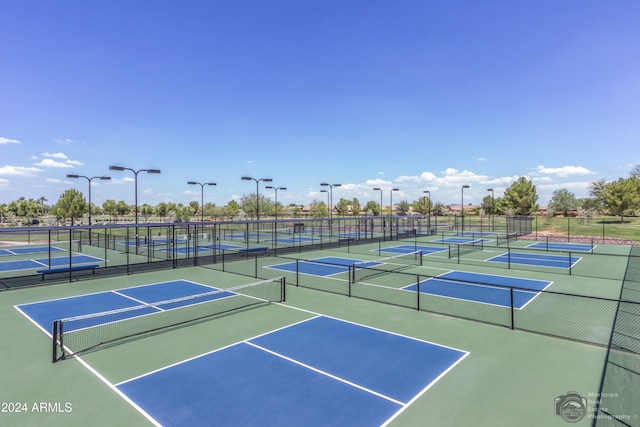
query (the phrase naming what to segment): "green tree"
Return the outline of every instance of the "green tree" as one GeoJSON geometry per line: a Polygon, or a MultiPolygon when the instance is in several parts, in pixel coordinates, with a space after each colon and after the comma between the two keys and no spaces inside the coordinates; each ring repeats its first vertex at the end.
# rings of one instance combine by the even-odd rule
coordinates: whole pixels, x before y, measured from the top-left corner
{"type": "Polygon", "coordinates": [[[350,203],[352,203],[348,200],[341,197],[338,203],[335,207],[336,211],[339,216],[345,216],[349,213],[350,203]]]}
{"type": "Polygon", "coordinates": [[[481,208],[487,215],[495,215],[495,209],[496,207],[495,198],[490,195],[487,195],[482,199],[481,208]]]}
{"type": "Polygon", "coordinates": [[[589,195],[592,197],[601,205],[604,203],[606,189],[607,185],[607,181],[605,179],[601,179],[590,183],[588,188],[589,190],[589,195]]]}
{"type": "Polygon", "coordinates": [[[421,196],[418,200],[413,202],[412,205],[413,211],[417,213],[425,215],[429,213],[430,212],[432,207],[432,203],[430,199],[426,196],[421,196]]]}
{"type": "Polygon", "coordinates": [[[310,205],[310,215],[314,218],[324,218],[328,217],[328,207],[326,203],[318,200],[314,199],[312,203],[310,205]]]}
{"type": "Polygon", "coordinates": [[[411,205],[405,200],[403,200],[397,204],[397,210],[400,211],[401,215],[407,215],[411,208],[411,205]]]}
{"type": "Polygon", "coordinates": [[[640,179],[640,164],[638,164],[634,166],[630,172],[630,177],[634,177],[640,179]]]}
{"type": "Polygon", "coordinates": [[[635,177],[630,178],[621,178],[616,181],[607,184],[604,194],[604,206],[608,209],[611,214],[620,216],[622,222],[624,218],[625,211],[638,208],[640,205],[640,179],[635,177]]]}
{"type": "Polygon", "coordinates": [[[358,199],[354,197],[352,201],[351,200],[352,214],[355,216],[359,216],[362,208],[361,204],[358,199]]]}
{"type": "Polygon", "coordinates": [[[378,203],[374,201],[368,201],[365,206],[365,210],[368,216],[369,214],[373,215],[378,216],[380,215],[380,207],[378,203]]]}
{"type": "Polygon", "coordinates": [[[228,213],[231,217],[233,217],[237,216],[241,208],[238,202],[234,200],[231,200],[226,206],[228,213]]]}
{"type": "Polygon", "coordinates": [[[435,215],[443,215],[446,209],[446,207],[443,203],[439,202],[436,202],[433,206],[431,213],[435,215]]]}
{"type": "Polygon", "coordinates": [[[67,189],[60,197],[58,201],[53,208],[54,215],[60,220],[65,220],[69,218],[73,227],[76,218],[81,218],[83,214],[87,212],[87,204],[81,192],[75,189],[67,189]]]}
{"type": "Polygon", "coordinates": [[[144,203],[140,208],[140,213],[146,222],[148,222],[150,217],[152,216],[154,212],[154,208],[148,204],[144,203]]]}
{"type": "Polygon", "coordinates": [[[538,209],[538,205],[537,203],[538,197],[535,185],[530,181],[524,177],[521,177],[508,188],[506,189],[504,194],[505,204],[508,209],[512,209],[515,215],[529,215],[538,209]]]}
{"type": "Polygon", "coordinates": [[[552,197],[550,203],[550,207],[555,211],[561,211],[565,217],[568,216],[569,211],[573,210],[577,208],[578,202],[574,194],[566,189],[561,189],[553,192],[552,197]]]}

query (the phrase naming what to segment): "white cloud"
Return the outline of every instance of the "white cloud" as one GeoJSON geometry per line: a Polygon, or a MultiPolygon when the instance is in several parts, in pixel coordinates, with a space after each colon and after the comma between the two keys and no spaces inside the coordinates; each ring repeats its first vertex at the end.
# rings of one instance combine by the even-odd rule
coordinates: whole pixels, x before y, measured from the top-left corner
{"type": "Polygon", "coordinates": [[[81,141],[71,139],[67,138],[57,138],[53,140],[53,142],[66,145],[70,145],[78,143],[81,143],[81,141]]]}
{"type": "Polygon", "coordinates": [[[473,158],[477,161],[483,162],[486,161],[486,158],[482,157],[475,157],[473,158]]]}
{"type": "Polygon", "coordinates": [[[0,168],[0,175],[24,176],[30,176],[42,171],[41,169],[30,167],[12,166],[8,165],[0,168]]]}
{"type": "Polygon", "coordinates": [[[424,172],[417,176],[401,176],[399,177],[394,181],[399,182],[403,182],[410,181],[419,183],[424,182],[435,182],[437,179],[436,175],[430,172],[424,172]]]}
{"type": "Polygon", "coordinates": [[[3,137],[0,137],[0,145],[9,144],[21,144],[21,141],[7,138],[3,137]]]}
{"type": "Polygon", "coordinates": [[[72,160],[68,160],[67,159],[66,164],[77,166],[79,166],[84,165],[84,163],[78,161],[72,160]]]}
{"type": "Polygon", "coordinates": [[[60,152],[56,153],[51,153],[45,152],[41,154],[43,155],[42,156],[50,158],[62,159],[66,159],[68,158],[65,154],[60,152]]]}
{"type": "Polygon", "coordinates": [[[569,165],[558,168],[550,168],[540,165],[536,170],[538,174],[556,175],[560,177],[566,177],[572,175],[591,175],[596,173],[581,166],[571,166],[569,165]]]}
{"type": "Polygon", "coordinates": [[[44,159],[38,163],[35,163],[36,166],[39,166],[53,168],[71,168],[72,166],[66,163],[60,162],[50,159],[44,159]]]}
{"type": "Polygon", "coordinates": [[[9,184],[9,180],[1,178],[0,179],[0,188],[4,188],[8,187],[9,184]]]}

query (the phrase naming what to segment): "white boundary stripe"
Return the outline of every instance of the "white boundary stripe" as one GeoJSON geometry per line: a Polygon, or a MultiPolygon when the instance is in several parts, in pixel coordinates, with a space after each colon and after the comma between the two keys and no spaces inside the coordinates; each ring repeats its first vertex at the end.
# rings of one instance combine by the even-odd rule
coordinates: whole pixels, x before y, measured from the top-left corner
{"type": "MultiPolygon", "coordinates": [[[[211,351],[200,354],[162,367],[137,376],[118,383],[117,386],[151,375],[191,361],[232,347],[245,342],[246,341],[239,341],[234,343],[233,343],[211,351]]],[[[249,338],[248,340],[252,340],[274,332],[282,330],[308,321],[320,317],[319,315],[307,319],[266,332],[249,338]]]]}
{"type": "Polygon", "coordinates": [[[385,427],[401,414],[402,412],[419,398],[442,378],[448,373],[470,354],[469,352],[464,352],[464,354],[455,362],[444,371],[430,383],[418,393],[408,402],[386,421],[380,427],[385,427]]]}
{"type": "MultiPolygon", "coordinates": [[[[141,304],[144,305],[148,304],[148,303],[142,300],[137,299],[122,293],[116,290],[112,291],[111,292],[113,293],[133,301],[141,304]]],[[[158,307],[153,307],[156,308],[159,310],[164,311],[164,310],[158,307]]]]}
{"type": "Polygon", "coordinates": [[[263,351],[288,361],[338,381],[359,389],[379,397],[397,404],[401,406],[405,406],[405,403],[394,399],[372,390],[326,372],[311,366],[268,349],[247,341],[244,342],[244,343],[263,351]]]}

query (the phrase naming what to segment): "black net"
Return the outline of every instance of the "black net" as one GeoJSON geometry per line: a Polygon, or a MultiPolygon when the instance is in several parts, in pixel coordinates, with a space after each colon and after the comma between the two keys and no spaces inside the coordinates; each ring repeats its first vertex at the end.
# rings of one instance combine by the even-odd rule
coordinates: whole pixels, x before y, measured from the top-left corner
{"type": "Polygon", "coordinates": [[[394,272],[417,266],[422,266],[423,259],[423,255],[422,251],[415,251],[389,257],[379,258],[375,260],[357,262],[352,265],[352,282],[355,283],[365,280],[369,278],[394,272]]]}
{"type": "Polygon", "coordinates": [[[210,292],[126,308],[54,321],[53,330],[54,361],[115,345],[175,327],[186,325],[207,319],[215,316],[256,305],[284,301],[284,279],[280,277],[226,289],[217,289],[210,292]]]}

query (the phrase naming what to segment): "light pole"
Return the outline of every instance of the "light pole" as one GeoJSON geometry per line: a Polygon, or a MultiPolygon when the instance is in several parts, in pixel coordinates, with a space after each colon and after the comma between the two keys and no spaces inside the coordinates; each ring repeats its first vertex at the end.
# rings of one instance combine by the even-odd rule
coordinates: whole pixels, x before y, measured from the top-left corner
{"type": "Polygon", "coordinates": [[[322,192],[327,193],[327,206],[329,210],[330,197],[330,194],[328,190],[319,190],[322,192]]]}
{"type": "Polygon", "coordinates": [[[138,224],[138,187],[137,180],[139,172],[146,172],[150,174],[159,174],[162,172],[158,169],[145,169],[135,170],[130,168],[118,166],[110,166],[109,168],[110,170],[121,171],[128,170],[134,173],[135,195],[135,224],[138,224]]]}
{"type": "Polygon", "coordinates": [[[463,185],[461,191],[461,206],[462,226],[462,231],[464,234],[464,189],[466,188],[470,188],[469,185],[463,185]]]}
{"type": "Polygon", "coordinates": [[[278,190],[287,190],[287,188],[285,187],[281,187],[265,186],[266,189],[271,189],[275,190],[275,210],[274,208],[275,214],[275,218],[277,221],[277,217],[278,199],[278,190]]]}
{"type": "Polygon", "coordinates": [[[430,212],[432,203],[431,202],[431,195],[429,190],[424,190],[423,193],[428,194],[428,211],[427,226],[429,234],[431,233],[430,230],[430,212]]]}
{"type": "Polygon", "coordinates": [[[488,193],[490,191],[492,195],[492,199],[491,216],[492,227],[492,231],[495,231],[494,216],[495,218],[495,209],[494,190],[491,188],[487,189],[488,193]]]}
{"type": "Polygon", "coordinates": [[[272,182],[272,179],[268,178],[257,179],[252,177],[247,176],[243,176],[241,179],[246,181],[251,180],[255,181],[256,183],[256,217],[259,222],[259,183],[260,181],[267,182],[272,182]]]}
{"type": "Polygon", "coordinates": [[[101,176],[89,177],[81,175],[73,174],[67,174],[67,178],[83,178],[87,179],[89,186],[88,196],[89,212],[89,225],[91,225],[91,182],[93,179],[106,180],[111,180],[111,177],[107,176],[101,176]]]}
{"type": "Polygon", "coordinates": [[[341,184],[330,184],[325,182],[320,184],[322,186],[326,186],[330,187],[330,202],[329,206],[330,218],[332,218],[332,191],[333,187],[341,187],[341,184]]]}
{"type": "Polygon", "coordinates": [[[380,188],[377,187],[372,189],[375,191],[380,191],[380,211],[379,215],[382,216],[382,204],[383,190],[380,188]]]}
{"type": "Polygon", "coordinates": [[[393,192],[395,191],[399,191],[399,189],[397,188],[392,188],[390,191],[390,207],[391,211],[390,230],[390,237],[392,240],[393,236],[393,220],[394,214],[393,201],[393,192]]]}
{"type": "Polygon", "coordinates": [[[204,203],[203,199],[204,187],[205,185],[210,186],[215,186],[218,184],[211,182],[205,183],[201,183],[193,181],[188,181],[187,184],[190,185],[200,185],[201,187],[201,222],[204,222],[204,203]]]}

